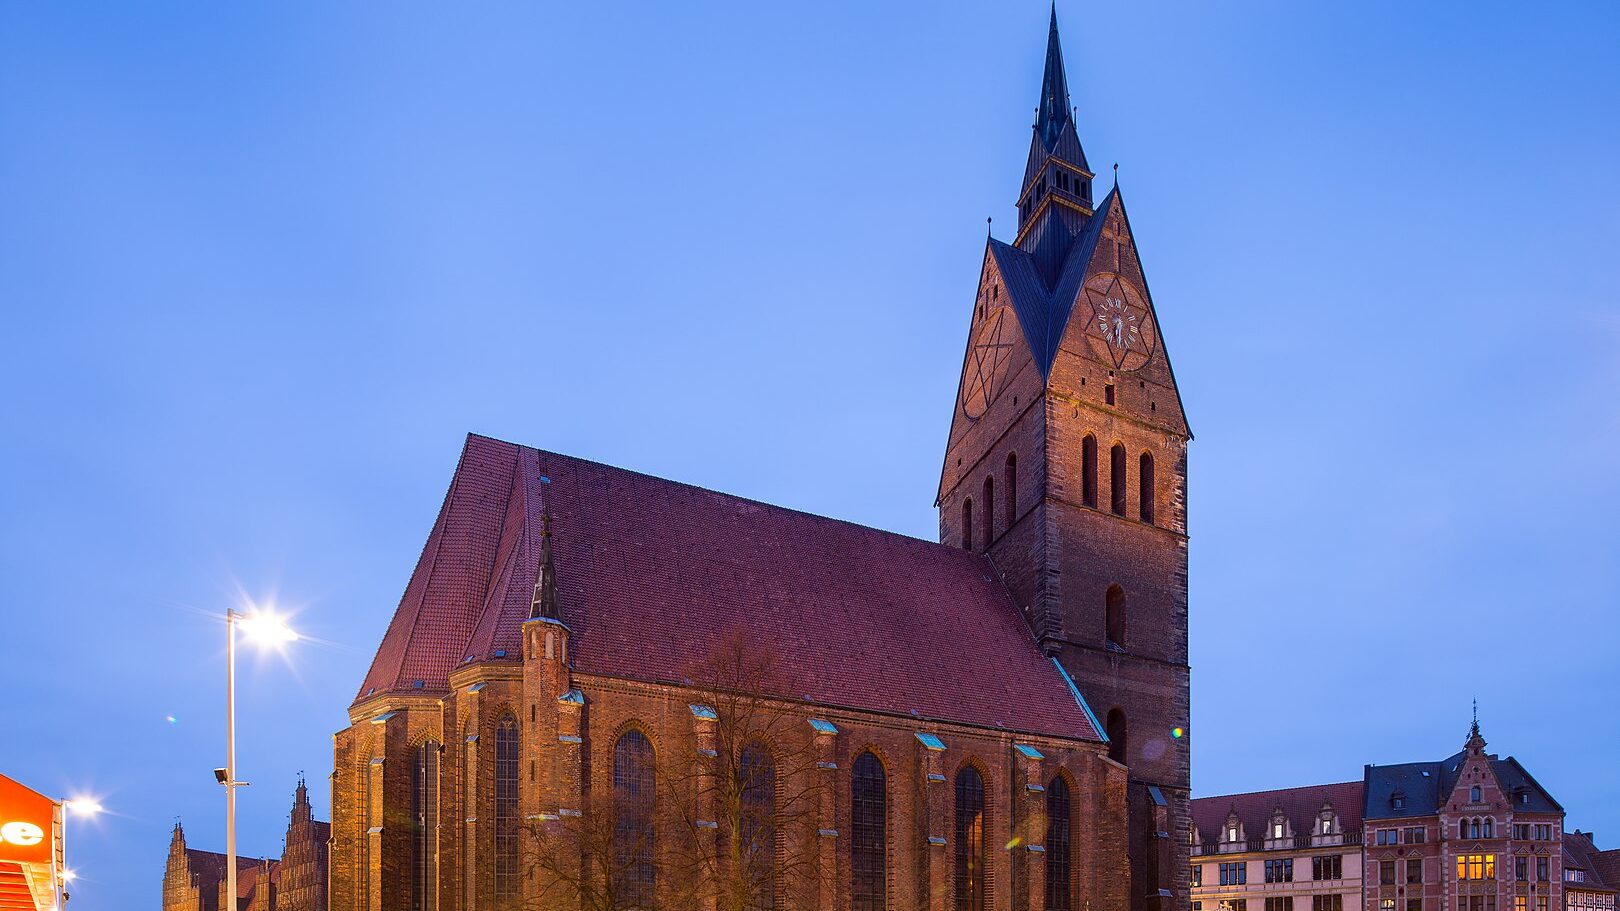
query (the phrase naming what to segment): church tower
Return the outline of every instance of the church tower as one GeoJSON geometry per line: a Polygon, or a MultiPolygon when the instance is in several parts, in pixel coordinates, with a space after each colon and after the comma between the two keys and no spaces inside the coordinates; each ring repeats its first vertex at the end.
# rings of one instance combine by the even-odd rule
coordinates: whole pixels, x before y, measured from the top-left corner
{"type": "Polygon", "coordinates": [[[1186,454],[1191,437],[1119,186],[1094,202],[1093,178],[1073,120],[1054,10],[1030,151],[1017,201],[1019,227],[1011,244],[988,239],[938,493],[941,542],[988,554],[1045,652],[1065,667],[1107,730],[1112,757],[1129,768],[1129,843],[1132,907],[1151,911],[1188,908],[1189,680],[1187,642],[1186,454]]]}

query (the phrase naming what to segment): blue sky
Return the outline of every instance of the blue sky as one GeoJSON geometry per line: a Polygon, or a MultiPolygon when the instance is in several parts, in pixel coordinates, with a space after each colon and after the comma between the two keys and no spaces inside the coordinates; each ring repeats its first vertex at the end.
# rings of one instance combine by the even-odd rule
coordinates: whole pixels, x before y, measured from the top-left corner
{"type": "MultiPolygon", "coordinates": [[[[625,4],[563,6],[11,4],[0,10],[0,301],[6,325],[0,448],[0,660],[13,684],[0,708],[0,771],[55,794],[95,793],[115,814],[70,833],[84,902],[121,910],[155,902],[170,823],[182,815],[194,845],[223,848],[223,802],[208,769],[222,763],[223,609],[243,596],[277,599],[310,637],[285,659],[245,657],[241,673],[242,851],[278,853],[296,772],[308,770],[324,818],[331,742],[438,508],[464,434],[471,430],[929,538],[932,504],[988,215],[1007,238],[1042,66],[1045,4],[625,4]]],[[[1620,327],[1620,15],[1611,4],[1149,3],[1059,7],[1081,136],[1099,173],[1116,161],[1194,431],[1191,489],[1194,778],[1200,794],[1359,778],[1363,763],[1439,758],[1460,747],[1473,697],[1493,749],[1518,756],[1604,847],[1620,846],[1617,694],[1620,327]]]]}

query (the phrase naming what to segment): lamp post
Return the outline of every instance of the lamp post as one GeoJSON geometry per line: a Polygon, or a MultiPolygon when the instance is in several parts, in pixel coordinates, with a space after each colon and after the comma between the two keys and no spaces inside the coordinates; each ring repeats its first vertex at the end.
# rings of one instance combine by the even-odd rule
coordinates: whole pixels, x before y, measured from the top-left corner
{"type": "Polygon", "coordinates": [[[75,879],[76,873],[67,865],[66,836],[66,819],[69,814],[92,818],[105,810],[99,802],[91,798],[80,797],[63,800],[61,804],[64,810],[63,819],[62,853],[63,857],[59,891],[61,901],[65,903],[68,898],[67,887],[75,879]]]}
{"type": "Polygon", "coordinates": [[[296,641],[299,636],[279,619],[261,612],[243,614],[229,607],[226,612],[227,624],[227,764],[225,768],[215,770],[216,779],[225,787],[227,818],[226,842],[227,850],[227,893],[232,907],[220,911],[234,911],[238,898],[236,832],[236,789],[248,783],[236,780],[235,745],[235,671],[236,629],[240,625],[250,641],[266,644],[279,644],[296,641]]]}

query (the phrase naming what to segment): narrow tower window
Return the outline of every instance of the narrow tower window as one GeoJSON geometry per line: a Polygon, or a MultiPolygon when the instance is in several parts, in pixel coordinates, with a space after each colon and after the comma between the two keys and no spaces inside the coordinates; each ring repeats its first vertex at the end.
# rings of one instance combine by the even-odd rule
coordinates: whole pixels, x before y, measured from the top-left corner
{"type": "Polygon", "coordinates": [[[1139,516],[1141,520],[1150,524],[1154,522],[1155,495],[1154,490],[1154,461],[1152,455],[1144,451],[1139,458],[1139,516]]]}
{"type": "Polygon", "coordinates": [[[1098,505],[1098,444],[1094,435],[1086,434],[1082,442],[1082,491],[1083,501],[1086,506],[1094,508],[1098,505]]]}
{"type": "Polygon", "coordinates": [[[1127,743],[1127,719],[1122,708],[1114,708],[1108,714],[1106,724],[1107,734],[1109,741],[1109,758],[1126,765],[1128,756],[1127,743]]]}
{"type": "Polygon", "coordinates": [[[1017,463],[1016,454],[1009,454],[1006,462],[1005,473],[1006,527],[1010,531],[1017,518],[1017,463]]]}
{"type": "Polygon", "coordinates": [[[962,548],[971,550],[973,546],[973,506],[971,498],[964,500],[962,524],[962,548]]]}
{"type": "Polygon", "coordinates": [[[956,911],[984,911],[986,905],[984,817],[985,791],[983,780],[978,771],[971,766],[966,766],[957,774],[955,784],[955,863],[954,878],[956,911]]]}
{"type": "Polygon", "coordinates": [[[1124,647],[1127,629],[1126,624],[1126,596],[1122,586],[1113,583],[1106,591],[1105,600],[1105,633],[1108,645],[1121,649],[1124,647]]]}
{"type": "Polygon", "coordinates": [[[1111,449],[1111,510],[1118,515],[1125,515],[1127,510],[1127,484],[1126,471],[1127,457],[1125,447],[1119,443],[1115,443],[1111,449]]]}
{"type": "Polygon", "coordinates": [[[983,489],[984,515],[984,546],[986,550],[990,547],[994,537],[995,513],[995,503],[994,480],[992,476],[987,476],[984,481],[983,489]]]}
{"type": "Polygon", "coordinates": [[[868,750],[857,758],[853,767],[851,806],[851,911],[886,911],[886,776],[882,763],[868,750]]]}

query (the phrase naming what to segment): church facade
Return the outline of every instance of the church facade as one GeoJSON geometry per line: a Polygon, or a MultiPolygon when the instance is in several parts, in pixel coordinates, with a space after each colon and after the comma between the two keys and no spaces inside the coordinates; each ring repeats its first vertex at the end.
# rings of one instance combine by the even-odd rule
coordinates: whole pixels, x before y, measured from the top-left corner
{"type": "Polygon", "coordinates": [[[939,485],[940,542],[926,542],[477,435],[468,438],[421,556],[335,743],[329,903],[342,911],[503,911],[516,908],[893,909],[1186,909],[1188,896],[1186,421],[1118,187],[1094,202],[1091,173],[1076,132],[1053,15],[1037,122],[1018,200],[1019,229],[1012,243],[988,240],[939,485]]]}

